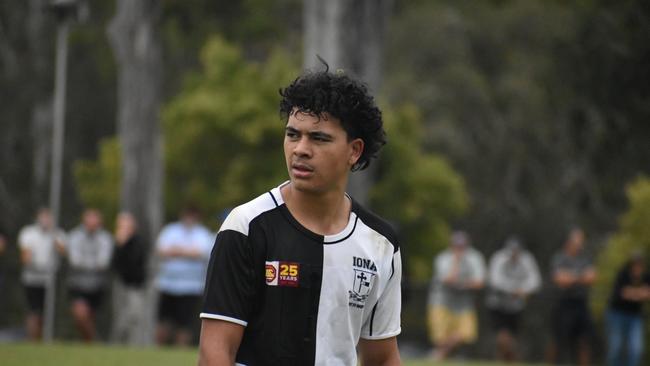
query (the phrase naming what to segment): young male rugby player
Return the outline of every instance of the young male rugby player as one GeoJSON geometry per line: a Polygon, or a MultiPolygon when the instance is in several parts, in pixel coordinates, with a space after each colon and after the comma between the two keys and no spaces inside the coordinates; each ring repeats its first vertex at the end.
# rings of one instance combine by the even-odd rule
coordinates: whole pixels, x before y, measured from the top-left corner
{"type": "Polygon", "coordinates": [[[364,85],[346,75],[325,71],[304,73],[281,92],[280,112],[286,119],[284,150],[290,180],[233,210],[221,227],[211,256],[205,289],[200,346],[200,365],[357,365],[357,350],[363,365],[400,365],[396,336],[400,333],[401,271],[400,251],[395,235],[388,224],[362,207],[344,192],[350,172],[366,168],[385,142],[381,113],[364,85]]]}

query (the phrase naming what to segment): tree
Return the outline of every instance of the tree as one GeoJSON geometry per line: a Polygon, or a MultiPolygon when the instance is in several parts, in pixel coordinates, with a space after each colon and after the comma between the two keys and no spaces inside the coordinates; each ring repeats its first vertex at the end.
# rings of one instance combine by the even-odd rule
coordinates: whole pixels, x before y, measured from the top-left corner
{"type": "Polygon", "coordinates": [[[284,125],[278,115],[279,87],[289,83],[297,69],[283,53],[276,51],[265,63],[246,62],[238,48],[217,37],[213,37],[206,44],[201,53],[202,70],[197,74],[189,76],[183,91],[166,106],[164,111],[165,133],[173,143],[168,144],[166,150],[166,208],[173,213],[186,202],[193,202],[205,212],[220,212],[249,200],[287,178],[281,147],[284,125]]]}
{"type": "MultiPolygon", "coordinates": [[[[162,187],[163,183],[162,140],[159,124],[159,111],[161,104],[162,72],[162,46],[158,28],[160,20],[160,2],[156,0],[133,1],[127,0],[117,0],[116,13],[107,30],[118,66],[118,81],[117,122],[121,153],[121,162],[120,209],[133,213],[139,223],[139,233],[145,243],[152,243],[162,224],[162,187]]],[[[153,317],[150,317],[148,333],[153,333],[153,317]]],[[[150,295],[149,304],[154,299],[150,295]]]]}
{"type": "Polygon", "coordinates": [[[396,225],[408,262],[409,275],[420,282],[428,281],[431,277],[433,256],[448,245],[449,231],[449,223],[466,212],[468,205],[468,199],[464,180],[441,155],[424,151],[423,125],[419,111],[414,105],[407,104],[393,109],[385,109],[386,130],[389,137],[389,142],[384,149],[378,162],[377,183],[370,192],[370,203],[376,211],[396,225]]]}
{"type": "Polygon", "coordinates": [[[115,15],[108,28],[108,34],[118,65],[118,112],[117,121],[122,160],[120,204],[121,209],[132,212],[140,223],[141,234],[145,242],[151,242],[162,224],[162,138],[159,125],[159,111],[161,104],[162,71],[161,42],[158,27],[160,19],[160,2],[155,0],[141,1],[118,0],[115,15]]]}
{"type": "MultiPolygon", "coordinates": [[[[607,242],[606,246],[599,255],[597,262],[598,279],[594,287],[596,296],[592,296],[595,312],[600,315],[604,314],[617,273],[633,252],[639,251],[647,257],[650,253],[650,208],[650,179],[646,177],[639,177],[628,185],[626,192],[629,206],[626,212],[619,218],[619,229],[607,242]]],[[[645,323],[646,332],[650,330],[650,324],[645,323]]],[[[646,347],[650,346],[650,341],[646,341],[646,347]]]]}
{"type": "MultiPolygon", "coordinates": [[[[322,66],[316,56],[322,57],[333,70],[341,69],[362,79],[373,93],[377,93],[381,85],[383,40],[386,22],[392,0],[335,0],[329,1],[305,0],[303,13],[304,33],[304,56],[303,60],[305,68],[316,68],[322,66]]],[[[368,194],[373,182],[373,174],[374,168],[372,164],[367,171],[353,173],[348,184],[348,191],[356,200],[363,204],[368,203],[368,194]]]]}
{"type": "MultiPolygon", "coordinates": [[[[287,84],[295,77],[297,69],[283,52],[277,51],[264,63],[245,62],[238,48],[215,36],[205,46],[201,54],[202,70],[189,76],[183,90],[165,106],[163,114],[165,136],[170,142],[165,150],[165,195],[167,214],[172,216],[187,202],[195,203],[205,212],[213,216],[251,199],[288,178],[282,152],[283,124],[278,113],[279,87],[287,84]]],[[[405,251],[413,268],[413,275],[420,280],[428,278],[432,255],[447,243],[448,222],[463,213],[468,204],[463,180],[440,155],[423,152],[422,127],[419,111],[412,105],[405,105],[397,108],[383,107],[385,121],[390,140],[376,164],[379,182],[370,193],[372,207],[399,226],[407,247],[405,251]]],[[[115,145],[110,142],[103,145],[101,159],[80,165],[79,184],[86,197],[99,204],[115,190],[102,184],[93,188],[94,183],[112,181],[117,174],[105,170],[117,169],[115,145]],[[105,195],[94,194],[100,191],[105,195]]]]}

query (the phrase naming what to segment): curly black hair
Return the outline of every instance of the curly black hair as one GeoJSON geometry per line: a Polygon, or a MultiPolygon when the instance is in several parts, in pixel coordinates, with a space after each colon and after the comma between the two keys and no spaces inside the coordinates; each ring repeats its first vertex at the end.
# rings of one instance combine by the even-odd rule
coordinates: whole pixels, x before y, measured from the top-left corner
{"type": "Polygon", "coordinates": [[[326,69],[322,71],[306,72],[294,80],[288,87],[279,90],[282,99],[280,103],[280,115],[286,120],[295,110],[297,111],[321,116],[326,113],[340,120],[343,128],[346,132],[349,140],[360,138],[364,143],[364,149],[358,161],[352,166],[351,171],[362,170],[369,166],[371,159],[376,158],[379,150],[386,144],[386,135],[383,128],[382,113],[376,105],[373,97],[369,94],[367,86],[342,72],[330,73],[326,63],[326,69]]]}

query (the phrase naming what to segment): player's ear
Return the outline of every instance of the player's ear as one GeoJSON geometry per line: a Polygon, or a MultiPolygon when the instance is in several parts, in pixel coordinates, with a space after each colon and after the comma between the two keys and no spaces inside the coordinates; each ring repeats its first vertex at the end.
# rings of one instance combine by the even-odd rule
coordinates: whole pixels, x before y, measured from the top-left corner
{"type": "Polygon", "coordinates": [[[352,166],[358,161],[363,152],[364,146],[364,142],[361,138],[356,138],[349,142],[350,150],[349,165],[352,166]]]}

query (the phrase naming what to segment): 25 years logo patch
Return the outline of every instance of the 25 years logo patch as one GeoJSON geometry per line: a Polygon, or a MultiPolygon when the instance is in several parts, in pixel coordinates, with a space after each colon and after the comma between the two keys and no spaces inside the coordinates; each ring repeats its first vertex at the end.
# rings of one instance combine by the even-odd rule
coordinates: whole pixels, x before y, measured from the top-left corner
{"type": "Polygon", "coordinates": [[[296,262],[274,261],[266,261],[265,272],[266,281],[267,285],[272,286],[298,287],[300,279],[300,264],[296,262]]]}

